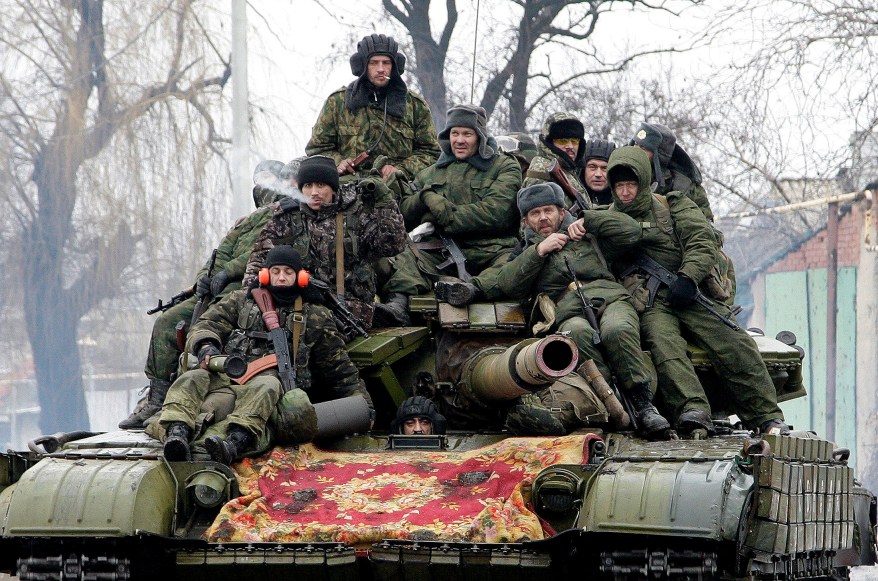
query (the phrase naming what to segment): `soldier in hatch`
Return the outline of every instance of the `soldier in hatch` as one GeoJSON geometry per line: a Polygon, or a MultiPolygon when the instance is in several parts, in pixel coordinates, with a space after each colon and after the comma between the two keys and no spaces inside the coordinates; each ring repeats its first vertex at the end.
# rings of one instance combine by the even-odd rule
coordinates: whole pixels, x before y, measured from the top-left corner
{"type": "Polygon", "coordinates": [[[177,372],[178,360],[181,353],[178,345],[176,327],[179,321],[189,323],[198,299],[208,304],[217,302],[233,291],[241,288],[241,283],[254,241],[272,215],[272,210],[266,207],[283,197],[298,192],[295,182],[284,182],[284,175],[297,170],[299,158],[286,164],[275,160],[266,160],[258,164],[254,172],[254,183],[253,196],[257,210],[244,218],[240,218],[219,244],[212,272],[208,272],[209,260],[196,276],[193,296],[160,314],[153,326],[145,372],[150,382],[148,395],[140,401],[129,417],[119,423],[121,429],[142,429],[148,419],[158,413],[173,378],[177,372]]]}
{"type": "Polygon", "coordinates": [[[314,127],[306,149],[307,155],[324,155],[333,158],[339,175],[357,174],[362,175],[372,170],[378,171],[383,179],[400,195],[399,182],[411,181],[417,173],[434,163],[440,153],[435,129],[429,107],[421,96],[409,90],[401,76],[404,71],[406,59],[393,38],[382,34],[373,34],[363,38],[357,45],[357,49],[350,59],[352,73],[358,78],[349,85],[332,93],[326,101],[314,127]],[[355,166],[356,157],[368,152],[368,157],[355,166]]]}
{"type": "MultiPolygon", "coordinates": [[[[201,368],[186,372],[172,385],[165,400],[159,422],[165,433],[164,454],[169,461],[188,460],[191,456],[189,441],[203,438],[205,447],[213,460],[227,465],[269,447],[270,434],[266,426],[278,402],[282,387],[276,366],[266,369],[235,388],[235,407],[225,419],[211,426],[196,424],[201,404],[210,392],[229,387],[227,375],[206,370],[210,359],[223,353],[243,356],[249,363],[276,351],[272,341],[267,335],[263,315],[252,294],[256,284],[248,288],[236,290],[206,312],[190,331],[186,348],[197,355],[201,368]]],[[[349,359],[343,338],[334,325],[332,313],[314,301],[320,298],[300,285],[299,273],[303,268],[301,257],[289,246],[277,246],[267,254],[264,265],[269,279],[266,288],[273,300],[277,317],[290,342],[289,349],[296,370],[295,389],[303,391],[308,396],[297,400],[302,408],[311,408],[312,414],[303,409],[298,415],[312,420],[310,430],[299,426],[302,433],[316,434],[316,416],[310,403],[355,395],[362,395],[372,408],[371,400],[354,364],[349,359]]]]}
{"type": "Polygon", "coordinates": [[[394,256],[405,248],[405,231],[402,218],[392,192],[384,182],[376,177],[340,184],[333,159],[323,156],[313,156],[301,161],[298,178],[303,195],[303,201],[285,200],[283,204],[273,204],[274,214],[262,231],[254,244],[244,279],[245,286],[255,279],[266,253],[277,244],[288,244],[297,249],[310,273],[335,289],[342,288],[346,305],[361,321],[367,329],[372,325],[375,306],[376,283],[373,262],[379,258],[394,256]],[[342,232],[342,241],[337,241],[336,232],[342,232]]]}
{"type": "Polygon", "coordinates": [[[521,184],[521,172],[518,163],[511,155],[499,153],[496,141],[487,133],[487,117],[484,109],[474,105],[456,105],[448,110],[446,127],[439,135],[442,155],[436,163],[419,174],[415,180],[416,191],[407,193],[400,205],[408,228],[426,229],[424,236],[401,256],[394,259],[395,271],[382,291],[386,303],[407,309],[407,296],[429,293],[434,279],[444,275],[458,275],[454,268],[441,273],[437,268],[444,257],[434,250],[441,248],[442,240],[432,233],[437,229],[456,242],[466,259],[466,269],[470,275],[477,274],[487,267],[505,262],[516,241],[515,194],[521,184]]]}
{"type": "Polygon", "coordinates": [[[395,418],[391,424],[391,432],[406,435],[422,435],[445,434],[446,428],[446,418],[439,413],[434,402],[422,396],[413,396],[406,399],[399,407],[395,418]]]}
{"type": "MultiPolygon", "coordinates": [[[[542,183],[523,188],[518,194],[518,206],[526,232],[531,232],[526,239],[521,253],[499,269],[483,273],[482,277],[496,277],[496,281],[481,286],[495,286],[503,298],[520,299],[545,293],[555,306],[552,328],[563,333],[568,331],[577,346],[582,360],[593,359],[608,382],[612,381],[609,364],[632,405],[639,430],[648,438],[664,438],[671,426],[652,404],[650,385],[655,380],[647,357],[640,347],[639,321],[629,293],[615,279],[606,261],[635,246],[640,241],[640,225],[622,213],[588,209],[570,229],[590,234],[589,240],[573,240],[560,230],[566,212],[564,194],[556,183],[542,183]],[[583,306],[567,268],[568,263],[577,275],[583,294],[596,306],[599,329],[592,329],[583,311],[583,306]],[[604,358],[593,341],[596,330],[600,332],[608,360],[604,358]]],[[[475,299],[477,286],[472,283],[436,282],[436,297],[458,307],[475,299]]]]}
{"type": "MultiPolygon", "coordinates": [[[[642,308],[641,329],[644,345],[651,353],[658,375],[658,390],[680,433],[685,434],[698,430],[713,431],[710,403],[687,354],[687,338],[706,351],[725,387],[725,392],[734,407],[730,412],[736,413],[749,428],[762,432],[788,431],[783,414],[777,405],[775,388],[754,341],[743,329],[733,330],[694,302],[697,290],[718,260],[716,239],[700,208],[682,192],[674,191],[664,197],[652,194],[650,160],[642,149],[635,147],[621,147],[610,156],[608,175],[613,192],[614,209],[630,216],[643,226],[643,236],[637,251],[644,253],[678,276],[674,284],[660,289],[653,305],[648,308],[645,302],[647,274],[629,274],[624,282],[642,308]]],[[[633,264],[636,257],[632,254],[617,261],[617,270],[625,272],[626,263],[633,264]]],[[[727,305],[715,303],[716,308],[724,317],[733,317],[727,305]]]]}

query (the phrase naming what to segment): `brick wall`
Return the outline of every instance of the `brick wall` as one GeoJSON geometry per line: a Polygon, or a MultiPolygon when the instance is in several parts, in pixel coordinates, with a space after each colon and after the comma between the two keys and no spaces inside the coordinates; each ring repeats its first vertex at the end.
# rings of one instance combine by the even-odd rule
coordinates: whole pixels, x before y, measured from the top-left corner
{"type": "MultiPolygon", "coordinates": [[[[767,273],[786,272],[792,272],[827,267],[827,232],[825,227],[797,249],[789,253],[766,269],[767,273]]],[[[863,222],[863,215],[857,206],[853,206],[850,211],[840,216],[838,228],[838,267],[858,266],[860,250],[862,244],[861,229],[863,222]]]]}

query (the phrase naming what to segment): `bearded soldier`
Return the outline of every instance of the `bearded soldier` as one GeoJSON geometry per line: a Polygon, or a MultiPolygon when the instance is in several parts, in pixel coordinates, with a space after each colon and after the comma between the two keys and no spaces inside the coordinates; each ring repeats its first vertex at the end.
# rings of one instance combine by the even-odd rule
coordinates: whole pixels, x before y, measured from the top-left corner
{"type": "Polygon", "coordinates": [[[172,379],[176,372],[181,351],[178,344],[176,327],[179,321],[190,321],[197,301],[215,303],[233,291],[241,288],[241,283],[254,241],[273,214],[268,206],[285,195],[295,193],[296,187],[284,181],[284,172],[296,171],[299,160],[294,160],[285,166],[281,161],[266,160],[258,164],[254,172],[254,182],[253,197],[257,210],[237,222],[221,241],[211,270],[209,260],[196,275],[193,296],[163,312],[154,323],[145,370],[150,382],[148,396],[141,401],[129,417],[119,423],[119,427],[125,429],[142,429],[145,422],[159,411],[172,379]]]}
{"type": "Polygon", "coordinates": [[[394,256],[405,248],[405,231],[402,218],[392,192],[382,180],[376,177],[363,179],[355,183],[340,184],[334,161],[326,156],[313,156],[301,161],[298,177],[303,196],[301,203],[290,200],[272,206],[274,213],[255,242],[244,280],[245,286],[254,280],[267,252],[276,245],[288,244],[294,247],[303,258],[304,265],[314,276],[329,284],[367,329],[372,325],[376,287],[375,273],[372,263],[379,258],[394,256]]]}
{"type": "MultiPolygon", "coordinates": [[[[646,355],[641,349],[638,316],[628,291],[616,281],[606,261],[636,245],[640,239],[640,225],[624,214],[599,210],[588,210],[568,229],[579,238],[574,240],[560,229],[566,215],[564,194],[556,183],[542,183],[525,187],[518,193],[517,200],[526,236],[521,252],[501,268],[484,273],[472,282],[497,288],[498,294],[489,298],[522,299],[544,293],[555,305],[553,328],[562,333],[569,333],[576,344],[582,360],[593,359],[608,382],[612,381],[609,364],[632,405],[639,431],[649,438],[664,438],[671,426],[652,404],[651,386],[655,379],[646,355]],[[594,306],[598,328],[591,327],[567,264],[575,273],[582,293],[594,306]],[[595,333],[599,333],[606,348],[606,360],[594,342],[595,333]],[[498,279],[489,283],[477,280],[491,277],[498,279]],[[582,239],[587,232],[591,239],[582,239]]],[[[436,297],[457,306],[471,302],[478,294],[476,284],[440,281],[436,283],[436,297]]]]}
{"type": "MultiPolygon", "coordinates": [[[[652,194],[650,160],[642,149],[635,147],[621,147],[610,156],[608,174],[613,193],[614,209],[633,217],[644,228],[639,250],[678,277],[667,287],[660,288],[652,306],[642,299],[641,331],[646,348],[651,352],[658,376],[658,389],[681,434],[698,430],[713,431],[710,403],[687,354],[687,341],[683,335],[707,352],[723,383],[736,413],[749,428],[763,432],[788,430],[777,404],[775,388],[754,341],[743,329],[732,329],[694,301],[700,285],[709,297],[710,289],[703,287],[703,282],[718,259],[717,244],[710,225],[697,205],[682,192],[671,192],[665,197],[652,194]]],[[[636,299],[647,294],[646,285],[650,274],[644,270],[640,275],[630,273],[626,283],[636,299]]],[[[721,316],[734,321],[728,306],[715,302],[715,309],[721,316]]],[[[619,270],[624,272],[626,262],[636,265],[636,256],[630,256],[619,261],[619,270]]]]}
{"type": "Polygon", "coordinates": [[[410,181],[420,171],[432,164],[439,154],[436,132],[428,105],[421,96],[409,90],[401,76],[404,71],[406,59],[393,38],[382,34],[373,34],[362,38],[350,60],[352,73],[358,78],[349,85],[332,93],[325,103],[314,127],[305,151],[309,155],[326,155],[333,159],[339,175],[357,174],[375,170],[396,189],[397,180],[410,181]]]}
{"type": "Polygon", "coordinates": [[[565,192],[565,208],[570,208],[574,202],[568,190],[571,189],[583,196],[584,203],[590,206],[588,192],[580,179],[581,163],[586,147],[583,123],[571,113],[559,112],[549,116],[544,123],[539,138],[538,154],[532,161],[523,181],[524,186],[548,182],[557,183],[565,192]]]}
{"type": "Polygon", "coordinates": [[[320,299],[311,293],[299,275],[303,268],[301,257],[290,246],[277,246],[269,252],[263,265],[268,275],[267,291],[272,300],[277,322],[284,331],[295,372],[295,386],[282,385],[277,365],[265,369],[234,388],[235,400],[234,409],[225,419],[211,426],[196,424],[200,407],[209,393],[229,386],[228,375],[207,370],[210,358],[224,354],[242,356],[248,363],[276,352],[277,347],[268,335],[264,307],[257,303],[253,291],[259,284],[235,291],[209,309],[190,331],[186,349],[196,354],[202,368],[186,372],[171,386],[163,406],[159,423],[164,429],[164,455],[170,462],[190,459],[190,440],[203,438],[204,446],[214,461],[230,464],[248,455],[268,449],[270,436],[267,424],[275,409],[283,388],[303,391],[306,396],[295,400],[302,409],[297,415],[310,419],[311,427],[298,426],[298,430],[313,437],[316,432],[316,414],[311,403],[361,394],[372,408],[369,395],[346,351],[343,338],[334,325],[332,314],[324,307],[312,301],[320,299]]]}

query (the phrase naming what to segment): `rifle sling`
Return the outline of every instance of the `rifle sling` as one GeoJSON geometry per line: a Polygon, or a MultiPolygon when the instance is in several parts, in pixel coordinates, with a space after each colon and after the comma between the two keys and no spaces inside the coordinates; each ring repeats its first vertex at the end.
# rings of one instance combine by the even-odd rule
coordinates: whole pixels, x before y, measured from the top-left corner
{"type": "Polygon", "coordinates": [[[339,210],[336,215],[336,238],[335,251],[336,273],[336,293],[339,298],[344,297],[345,290],[344,279],[344,214],[339,210]]]}

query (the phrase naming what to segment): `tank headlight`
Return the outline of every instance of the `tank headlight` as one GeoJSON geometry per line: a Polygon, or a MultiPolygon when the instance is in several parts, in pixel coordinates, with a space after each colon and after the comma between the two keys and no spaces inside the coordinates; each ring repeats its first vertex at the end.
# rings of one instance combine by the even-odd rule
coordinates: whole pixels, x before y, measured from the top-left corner
{"type": "Polygon", "coordinates": [[[212,508],[226,501],[229,495],[230,483],[227,477],[220,473],[213,471],[203,471],[194,475],[187,484],[187,488],[190,492],[195,502],[200,506],[206,508],[212,508]]]}
{"type": "Polygon", "coordinates": [[[577,504],[580,499],[583,482],[580,477],[568,470],[560,468],[549,468],[541,473],[534,482],[534,496],[537,500],[536,504],[539,509],[553,513],[564,513],[575,509],[577,504]]]}

